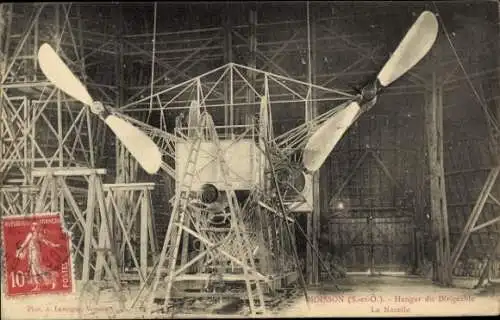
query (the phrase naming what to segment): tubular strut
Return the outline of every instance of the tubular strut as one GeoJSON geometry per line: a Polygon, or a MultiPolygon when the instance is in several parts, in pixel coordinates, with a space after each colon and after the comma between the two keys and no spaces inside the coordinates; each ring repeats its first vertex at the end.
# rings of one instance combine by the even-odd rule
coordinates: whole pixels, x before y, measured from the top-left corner
{"type": "MultiPolygon", "coordinates": [[[[294,258],[297,270],[299,274],[300,284],[301,284],[306,301],[307,306],[309,307],[309,301],[306,284],[301,270],[300,269],[300,265],[297,253],[296,243],[291,238],[291,231],[289,225],[285,219],[285,223],[287,231],[287,235],[291,244],[294,258]]],[[[281,193],[279,190],[278,182],[271,159],[271,155],[270,155],[268,142],[264,140],[265,149],[265,153],[267,158],[270,165],[274,185],[275,185],[278,197],[280,207],[286,220],[286,210],[283,201],[281,193]]]]}
{"type": "MultiPolygon", "coordinates": [[[[306,240],[308,245],[313,249],[314,253],[318,258],[323,268],[327,273],[329,277],[332,281],[336,281],[336,279],[332,274],[316,248],[307,237],[305,232],[298,222],[294,218],[294,223],[299,229],[302,234],[306,240]]],[[[282,195],[278,187],[276,175],[274,170],[274,166],[272,164],[268,150],[269,150],[268,141],[264,141],[266,149],[265,153],[267,157],[271,167],[271,171],[273,176],[273,181],[276,187],[278,194],[278,198],[280,203],[280,207],[283,213],[283,216],[279,216],[283,219],[287,219],[286,212],[286,208],[283,203],[282,195]]],[[[335,286],[336,290],[341,290],[336,283],[335,286]]],[[[294,257],[296,254],[296,248],[293,244],[294,250],[294,257]]],[[[335,265],[334,267],[337,271],[341,272],[335,265]]],[[[289,228],[287,224],[287,230],[290,234],[289,228]]],[[[305,280],[303,285],[305,287],[305,280]]]]}

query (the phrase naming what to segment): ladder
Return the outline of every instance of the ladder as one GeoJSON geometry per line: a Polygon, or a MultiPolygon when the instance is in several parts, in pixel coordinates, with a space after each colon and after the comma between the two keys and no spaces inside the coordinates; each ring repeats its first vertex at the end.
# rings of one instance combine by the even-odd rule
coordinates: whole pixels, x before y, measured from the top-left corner
{"type": "Polygon", "coordinates": [[[230,209],[232,225],[236,236],[237,243],[243,244],[243,250],[241,260],[243,264],[248,264],[249,268],[242,267],[247,291],[247,295],[249,302],[250,311],[252,316],[263,315],[265,314],[264,296],[260,280],[257,276],[256,271],[256,266],[247,232],[246,232],[241,212],[236,195],[228,179],[229,175],[229,168],[224,158],[223,153],[215,128],[209,128],[213,130],[212,134],[213,140],[217,147],[218,151],[217,155],[224,182],[224,187],[230,209]],[[252,273],[248,271],[252,269],[252,273]]]}
{"type": "MultiPolygon", "coordinates": [[[[166,261],[168,261],[167,272],[165,296],[165,301],[163,307],[165,310],[170,302],[172,285],[175,280],[175,271],[177,258],[181,241],[182,230],[178,230],[184,226],[186,211],[188,204],[196,168],[197,161],[202,139],[198,136],[193,139],[188,152],[188,158],[185,165],[183,176],[177,189],[177,193],[164,242],[156,270],[156,274],[152,286],[149,298],[147,304],[147,311],[151,310],[162,272],[162,268],[166,261]]],[[[199,134],[198,128],[196,128],[196,133],[199,134]]]]}
{"type": "Polygon", "coordinates": [[[227,187],[226,192],[231,213],[231,220],[237,222],[233,224],[236,235],[236,241],[243,244],[243,256],[242,263],[249,263],[249,269],[253,271],[251,274],[248,269],[243,266],[243,270],[249,303],[250,311],[253,316],[265,314],[264,296],[261,284],[256,274],[252,273],[256,271],[256,265],[251,248],[251,244],[245,229],[241,213],[234,190],[230,189],[230,186],[226,184],[227,187]]]}

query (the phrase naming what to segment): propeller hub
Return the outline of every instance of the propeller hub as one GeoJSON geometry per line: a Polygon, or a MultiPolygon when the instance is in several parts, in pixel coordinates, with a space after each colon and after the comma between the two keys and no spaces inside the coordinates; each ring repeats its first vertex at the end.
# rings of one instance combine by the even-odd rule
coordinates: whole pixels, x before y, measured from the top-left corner
{"type": "Polygon", "coordinates": [[[361,95],[363,100],[366,101],[370,101],[377,97],[378,89],[378,84],[376,79],[375,81],[371,82],[363,87],[361,91],[361,95]]]}
{"type": "Polygon", "coordinates": [[[361,96],[361,100],[359,102],[363,112],[366,112],[370,110],[376,103],[378,95],[380,88],[379,83],[377,79],[375,79],[375,80],[369,83],[362,88],[360,96],[361,96]]]}
{"type": "Polygon", "coordinates": [[[90,106],[90,108],[91,112],[97,115],[99,115],[106,110],[104,106],[101,102],[97,101],[94,101],[90,106]]]}

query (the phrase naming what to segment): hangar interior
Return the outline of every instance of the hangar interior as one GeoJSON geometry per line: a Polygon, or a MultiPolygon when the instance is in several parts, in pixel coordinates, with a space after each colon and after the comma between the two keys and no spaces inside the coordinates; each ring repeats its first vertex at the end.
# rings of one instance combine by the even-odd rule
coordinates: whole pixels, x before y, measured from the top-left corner
{"type": "MultiPolygon", "coordinates": [[[[127,298],[120,310],[142,310],[151,314],[172,303],[188,313],[201,303],[203,312],[242,300],[234,313],[257,315],[283,304],[294,293],[299,300],[320,289],[334,295],[348,287],[406,285],[409,280],[427,287],[483,289],[494,286],[500,277],[500,142],[499,5],[496,1],[384,2],[150,2],[0,3],[0,210],[2,216],[59,211],[72,234],[74,277],[79,284],[113,283],[108,286],[127,298]],[[375,77],[419,15],[426,10],[435,13],[439,27],[437,38],[426,57],[379,94],[376,105],[353,122],[320,168],[312,174],[302,174],[296,165],[306,142],[313,132],[375,77]],[[39,50],[43,43],[49,44],[95,99],[114,108],[120,118],[145,132],[162,151],[161,170],[149,175],[105,123],[89,108],[51,83],[40,69],[39,50]],[[199,174],[224,176],[224,181],[205,185],[199,175],[189,186],[183,181],[190,164],[196,162],[199,174]],[[220,198],[229,207],[208,209],[206,203],[219,204],[220,198]],[[202,199],[206,205],[201,209],[195,200],[202,199]],[[189,140],[203,131],[204,138],[189,140]],[[226,157],[216,154],[223,149],[226,157]]],[[[89,287],[79,286],[82,295],[91,296],[89,287]]]]}

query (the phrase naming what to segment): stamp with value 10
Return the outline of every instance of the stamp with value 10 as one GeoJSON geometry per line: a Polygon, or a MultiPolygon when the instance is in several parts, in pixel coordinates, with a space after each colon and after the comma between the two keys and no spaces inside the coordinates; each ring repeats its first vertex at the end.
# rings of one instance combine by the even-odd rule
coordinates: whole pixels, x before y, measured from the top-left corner
{"type": "Polygon", "coordinates": [[[58,213],[41,213],[22,216],[8,216],[2,217],[3,240],[3,251],[4,289],[7,297],[56,293],[72,293],[74,286],[73,269],[71,254],[71,241],[69,233],[64,230],[61,218],[58,213]]]}

